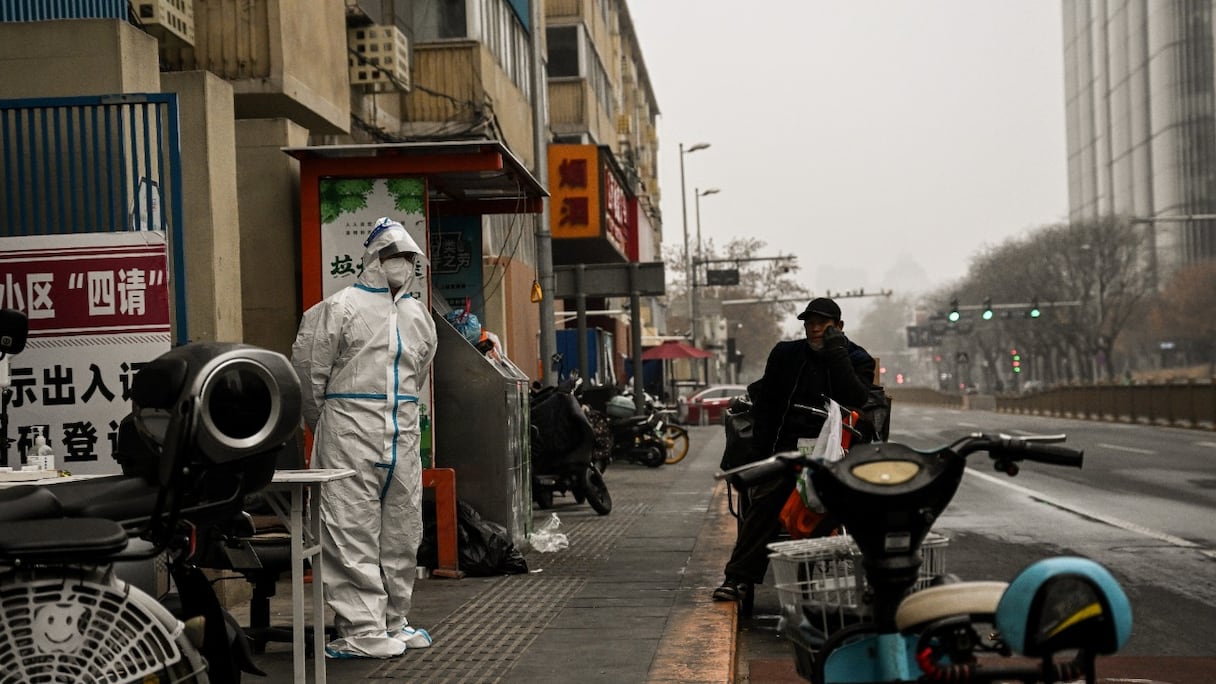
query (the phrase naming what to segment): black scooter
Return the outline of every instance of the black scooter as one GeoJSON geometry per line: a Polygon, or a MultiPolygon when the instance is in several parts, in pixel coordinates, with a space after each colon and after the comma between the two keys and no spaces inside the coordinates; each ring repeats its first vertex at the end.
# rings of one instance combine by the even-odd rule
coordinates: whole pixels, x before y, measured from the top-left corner
{"type": "Polygon", "coordinates": [[[578,382],[557,387],[534,388],[530,396],[532,496],[539,508],[552,508],[554,494],[570,492],[578,503],[587,502],[599,515],[606,515],[612,511],[612,500],[601,471],[593,461],[596,437],[587,416],[574,395],[578,382]]]}
{"type": "Polygon", "coordinates": [[[632,396],[621,392],[612,386],[600,386],[586,389],[578,393],[579,399],[586,407],[597,433],[596,462],[601,471],[606,470],[609,464],[617,460],[645,465],[654,468],[664,465],[667,459],[667,443],[665,433],[665,424],[648,395],[645,403],[646,413],[635,416],[635,408],[632,396]]]}
{"type": "Polygon", "coordinates": [[[197,563],[196,542],[202,533],[240,513],[246,495],[270,484],[279,450],[294,434],[300,419],[300,390],[294,371],[283,355],[246,345],[199,343],[180,346],[144,366],[135,376],[131,393],[133,411],[120,428],[118,450],[124,474],[41,485],[21,485],[0,489],[0,597],[6,617],[0,628],[0,671],[24,681],[240,681],[242,672],[260,675],[239,625],[223,608],[197,563]],[[174,613],[154,597],[116,576],[115,565],[125,561],[146,561],[164,552],[182,604],[174,613]]]}
{"type": "Polygon", "coordinates": [[[1063,556],[1039,561],[1022,570],[1010,583],[957,582],[910,593],[922,577],[922,543],[957,491],[971,453],[987,452],[997,472],[1017,476],[1023,461],[1081,468],[1083,452],[1060,445],[1065,435],[1013,435],[974,433],[936,449],[922,451],[897,443],[871,443],[854,446],[843,459],[825,464],[793,451],[716,474],[743,489],[806,467],[818,498],[847,528],[860,553],[865,582],[849,577],[868,611],[864,620],[824,632],[820,608],[832,602],[840,605],[845,581],[816,574],[829,559],[810,561],[799,569],[799,583],[778,588],[783,604],[781,632],[794,645],[799,674],[817,684],[845,682],[1034,682],[1095,681],[1095,656],[1115,653],[1131,634],[1132,614],[1127,595],[1107,569],[1089,559],[1063,556]]]}

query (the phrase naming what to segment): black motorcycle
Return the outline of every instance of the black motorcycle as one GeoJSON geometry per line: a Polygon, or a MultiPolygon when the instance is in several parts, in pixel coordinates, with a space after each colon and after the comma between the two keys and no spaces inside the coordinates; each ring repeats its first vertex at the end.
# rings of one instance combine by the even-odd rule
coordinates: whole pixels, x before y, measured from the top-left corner
{"type": "Polygon", "coordinates": [[[595,460],[601,471],[606,470],[609,464],[617,460],[645,465],[656,469],[668,462],[668,446],[667,426],[652,400],[647,396],[644,414],[635,415],[635,407],[632,395],[624,393],[611,386],[597,386],[585,389],[578,393],[591,421],[596,437],[595,460]]]}
{"type": "Polygon", "coordinates": [[[41,485],[21,485],[0,489],[0,598],[6,618],[0,626],[0,670],[20,681],[240,681],[242,672],[260,675],[239,625],[223,608],[197,563],[197,540],[208,529],[240,512],[245,496],[267,485],[273,476],[277,452],[296,430],[300,415],[299,382],[285,356],[246,345],[197,343],[179,347],[146,364],[135,376],[131,393],[133,412],[119,428],[118,455],[124,474],[41,485]],[[152,596],[117,576],[114,568],[123,561],[145,562],[163,553],[182,604],[173,612],[152,596]]]}
{"type": "Polygon", "coordinates": [[[532,390],[530,411],[531,435],[532,498],[540,508],[551,508],[555,494],[570,493],[578,503],[587,502],[599,515],[607,515],[612,509],[612,500],[601,471],[593,461],[596,437],[586,414],[574,395],[576,384],[557,387],[548,387],[532,390]]]}

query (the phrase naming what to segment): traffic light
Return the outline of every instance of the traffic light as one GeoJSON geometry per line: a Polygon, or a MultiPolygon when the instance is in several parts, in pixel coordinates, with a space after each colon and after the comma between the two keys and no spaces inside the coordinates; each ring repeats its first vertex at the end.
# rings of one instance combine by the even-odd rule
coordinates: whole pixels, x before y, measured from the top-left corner
{"type": "Polygon", "coordinates": [[[994,313],[992,307],[992,303],[990,297],[984,299],[983,306],[982,317],[985,321],[993,319],[994,313]]]}
{"type": "Polygon", "coordinates": [[[1031,307],[1029,313],[1029,318],[1039,318],[1041,315],[1041,311],[1039,307],[1039,303],[1037,298],[1032,300],[1031,307]]]}
{"type": "Polygon", "coordinates": [[[1018,374],[1021,372],[1021,357],[1017,350],[1018,349],[1011,349],[1011,364],[1013,373],[1018,374]]]}
{"type": "Polygon", "coordinates": [[[958,322],[960,320],[961,316],[959,309],[959,304],[957,298],[951,300],[951,306],[947,318],[952,323],[958,322]]]}

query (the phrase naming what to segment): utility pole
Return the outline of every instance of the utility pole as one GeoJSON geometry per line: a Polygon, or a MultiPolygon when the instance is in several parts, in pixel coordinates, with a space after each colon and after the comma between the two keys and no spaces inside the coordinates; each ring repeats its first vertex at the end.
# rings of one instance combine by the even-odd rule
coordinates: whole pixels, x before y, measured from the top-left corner
{"type": "Polygon", "coordinates": [[[701,228],[700,217],[700,197],[721,192],[716,187],[703,190],[695,187],[694,192],[695,200],[696,234],[696,256],[693,261],[693,268],[690,280],[691,284],[690,291],[691,304],[692,336],[691,342],[694,347],[698,346],[699,340],[698,330],[700,315],[697,293],[697,275],[699,271],[699,264],[703,263],[702,256],[701,228]]]}
{"type": "MultiPolygon", "coordinates": [[[[693,306],[693,293],[694,273],[690,248],[687,211],[684,160],[684,155],[708,148],[711,144],[702,142],[694,144],[686,150],[683,143],[679,144],[680,177],[681,193],[681,203],[683,230],[684,265],[686,276],[686,285],[688,300],[688,313],[690,330],[695,330],[695,312],[693,306]]],[[[695,346],[695,332],[692,332],[693,337],[695,346]]]]}
{"type": "MultiPolygon", "coordinates": [[[[552,238],[550,228],[550,199],[546,196],[541,198],[542,209],[535,232],[536,246],[536,266],[541,295],[539,303],[540,332],[539,337],[539,354],[541,366],[541,383],[545,386],[556,385],[552,360],[556,353],[556,334],[554,314],[554,304],[555,282],[552,258],[552,238]]],[[[543,7],[542,2],[532,2],[530,15],[532,59],[533,63],[531,101],[533,117],[534,150],[536,178],[542,188],[548,189],[548,128],[547,81],[541,28],[544,24],[543,7]]]]}

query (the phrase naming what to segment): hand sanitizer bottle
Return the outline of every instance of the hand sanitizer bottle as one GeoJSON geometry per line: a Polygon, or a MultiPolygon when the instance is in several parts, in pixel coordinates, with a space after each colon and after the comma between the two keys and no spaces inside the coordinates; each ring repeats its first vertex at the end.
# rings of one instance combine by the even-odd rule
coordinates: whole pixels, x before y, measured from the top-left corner
{"type": "Polygon", "coordinates": [[[31,464],[42,470],[54,470],[54,455],[52,450],[47,443],[45,438],[42,434],[40,428],[35,428],[35,434],[31,457],[27,461],[31,464]]]}

